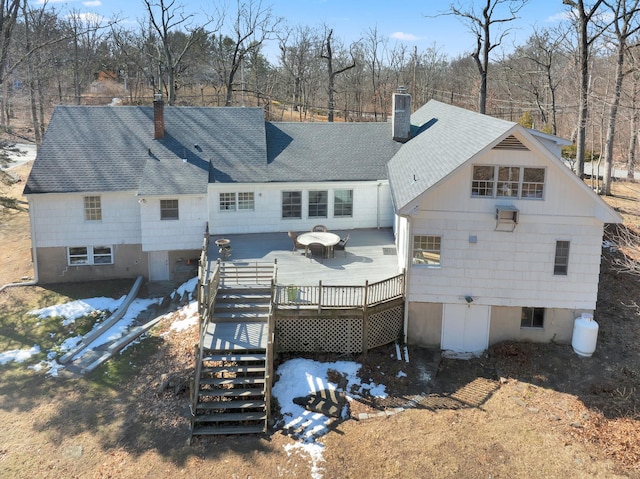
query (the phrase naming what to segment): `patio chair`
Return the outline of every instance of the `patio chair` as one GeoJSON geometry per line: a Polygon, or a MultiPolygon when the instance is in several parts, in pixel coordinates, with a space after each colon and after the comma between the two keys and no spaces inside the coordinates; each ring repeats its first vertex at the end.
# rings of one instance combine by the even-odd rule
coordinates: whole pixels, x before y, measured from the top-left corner
{"type": "Polygon", "coordinates": [[[343,250],[346,258],[346,245],[349,240],[350,236],[350,234],[348,234],[348,235],[340,240],[334,247],[334,251],[337,250],[343,250]]]}
{"type": "Polygon", "coordinates": [[[326,226],[318,224],[319,225],[312,226],[314,227],[310,230],[313,232],[327,232],[328,230],[326,226]]]}
{"type": "Polygon", "coordinates": [[[291,239],[293,244],[293,247],[292,252],[295,253],[297,249],[305,249],[305,246],[297,242],[298,233],[289,230],[288,235],[291,239]]]}

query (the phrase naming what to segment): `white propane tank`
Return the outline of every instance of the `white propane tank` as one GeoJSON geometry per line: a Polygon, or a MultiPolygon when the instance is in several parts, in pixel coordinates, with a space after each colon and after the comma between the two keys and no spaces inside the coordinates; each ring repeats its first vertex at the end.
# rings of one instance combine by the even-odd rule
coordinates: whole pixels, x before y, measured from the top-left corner
{"type": "Polygon", "coordinates": [[[593,315],[589,313],[584,313],[579,317],[574,320],[574,326],[572,338],[572,346],[575,353],[582,357],[591,357],[596,348],[598,330],[599,326],[597,322],[593,320],[593,315]]]}

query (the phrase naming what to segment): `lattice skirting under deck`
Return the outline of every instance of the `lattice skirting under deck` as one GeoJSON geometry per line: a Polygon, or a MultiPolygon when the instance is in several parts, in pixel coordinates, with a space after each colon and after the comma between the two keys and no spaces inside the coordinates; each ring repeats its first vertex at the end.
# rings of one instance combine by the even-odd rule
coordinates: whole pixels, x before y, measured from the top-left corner
{"type": "Polygon", "coordinates": [[[315,317],[279,317],[275,320],[277,352],[313,352],[356,353],[396,341],[401,337],[403,322],[403,306],[398,306],[369,315],[367,323],[367,334],[365,334],[365,323],[363,316],[357,317],[323,317],[319,315],[315,317]],[[364,348],[364,336],[368,336],[367,344],[364,348]]]}

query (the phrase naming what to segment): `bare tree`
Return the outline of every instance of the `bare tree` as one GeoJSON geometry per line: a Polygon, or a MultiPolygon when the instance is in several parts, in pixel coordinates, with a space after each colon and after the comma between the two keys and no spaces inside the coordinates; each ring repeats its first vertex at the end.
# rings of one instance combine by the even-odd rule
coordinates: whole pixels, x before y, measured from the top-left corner
{"type": "Polygon", "coordinates": [[[558,71],[557,66],[562,56],[562,45],[566,40],[566,31],[558,30],[544,30],[534,32],[525,45],[517,47],[510,59],[517,60],[515,64],[510,65],[514,74],[518,79],[516,85],[532,96],[540,115],[543,124],[548,127],[549,132],[553,135],[557,134],[557,93],[562,77],[558,71]]]}
{"type": "Polygon", "coordinates": [[[497,36],[492,36],[492,27],[515,20],[520,10],[527,4],[529,0],[485,0],[481,11],[477,12],[473,5],[462,6],[458,4],[451,4],[448,12],[444,14],[458,16],[467,26],[469,30],[476,38],[476,45],[471,55],[475,62],[480,78],[478,106],[478,110],[481,114],[486,112],[487,92],[487,83],[490,57],[490,53],[501,44],[505,36],[509,33],[509,29],[501,30],[497,36]],[[501,16],[503,6],[507,8],[501,16]]]}
{"type": "Polygon", "coordinates": [[[579,102],[577,134],[576,139],[576,172],[580,178],[584,178],[584,171],[586,140],[586,134],[589,106],[589,68],[590,48],[594,41],[602,34],[605,29],[598,25],[593,32],[589,28],[604,0],[597,0],[590,6],[585,4],[584,0],[563,0],[563,4],[570,6],[573,14],[573,23],[578,35],[578,63],[580,71],[579,102]]]}
{"type": "Polygon", "coordinates": [[[285,93],[286,97],[291,98],[293,111],[298,112],[301,121],[308,105],[310,92],[316,89],[311,87],[311,80],[314,67],[314,57],[318,46],[321,42],[319,32],[303,26],[299,26],[294,29],[285,28],[279,36],[278,42],[280,51],[279,59],[283,70],[285,93]]]}
{"type": "Polygon", "coordinates": [[[176,0],[143,0],[148,16],[148,22],[159,38],[159,42],[157,46],[159,77],[162,77],[161,73],[166,73],[165,85],[168,104],[173,105],[176,99],[175,77],[180,65],[185,55],[193,45],[204,38],[207,33],[205,29],[211,22],[201,26],[192,27],[193,14],[185,14],[183,5],[176,4],[176,0]],[[173,31],[184,29],[186,33],[186,40],[177,46],[173,40],[173,31]],[[161,71],[164,64],[164,72],[161,71]]]}
{"type": "Polygon", "coordinates": [[[638,107],[638,98],[640,94],[640,71],[637,67],[638,61],[637,54],[638,47],[629,49],[629,58],[632,65],[630,102],[629,137],[627,156],[627,178],[631,180],[635,179],[635,168],[638,143],[640,132],[638,126],[640,118],[640,110],[638,107]]]}
{"type": "Polygon", "coordinates": [[[329,29],[323,43],[322,51],[320,55],[327,63],[328,85],[327,89],[328,97],[328,122],[333,122],[334,120],[336,87],[335,86],[336,77],[348,70],[355,68],[356,64],[352,56],[352,62],[339,68],[335,69],[333,64],[334,60],[334,54],[331,42],[332,41],[333,29],[329,29]]]}
{"type": "Polygon", "coordinates": [[[640,26],[636,18],[639,10],[640,0],[618,0],[613,4],[607,4],[614,17],[612,26],[616,52],[615,53],[616,62],[614,88],[613,96],[609,110],[607,132],[604,155],[605,166],[601,194],[611,195],[611,180],[613,165],[614,142],[618,109],[620,102],[623,79],[630,71],[625,68],[625,59],[627,50],[629,46],[629,39],[640,30],[640,26]]]}
{"type": "Polygon", "coordinates": [[[246,2],[238,0],[230,35],[220,36],[216,39],[217,49],[215,61],[217,65],[216,68],[226,87],[225,105],[230,107],[233,103],[233,95],[236,75],[246,59],[260,51],[265,41],[273,36],[280,19],[272,16],[271,7],[264,7],[261,0],[250,0],[246,2]]]}

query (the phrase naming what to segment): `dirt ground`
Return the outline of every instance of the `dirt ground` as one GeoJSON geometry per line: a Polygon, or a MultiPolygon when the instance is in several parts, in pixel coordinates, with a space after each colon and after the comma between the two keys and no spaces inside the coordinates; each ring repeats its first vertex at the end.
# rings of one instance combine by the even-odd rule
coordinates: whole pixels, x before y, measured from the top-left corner
{"type": "MultiPolygon", "coordinates": [[[[189,445],[187,385],[193,370],[193,345],[198,341],[195,328],[181,333],[169,332],[169,321],[163,321],[149,337],[85,379],[55,379],[21,365],[0,366],[0,476],[8,478],[131,478],[160,477],[258,478],[287,477],[360,478],[431,477],[435,478],[640,477],[640,332],[639,315],[640,281],[633,275],[615,273],[610,267],[613,252],[604,255],[596,319],[600,327],[597,349],[592,358],[579,358],[568,345],[499,343],[480,358],[467,361],[440,358],[434,351],[410,347],[408,364],[395,358],[395,346],[379,348],[365,357],[325,357],[317,359],[352,359],[362,362],[362,377],[387,386],[388,399],[364,398],[350,404],[350,419],[338,423],[321,441],[324,456],[314,474],[309,456],[296,451],[295,440],[277,429],[264,436],[201,438],[189,445]],[[123,376],[115,373],[128,367],[133,372],[123,376]]],[[[0,284],[32,276],[27,213],[3,210],[0,214],[0,284]]],[[[0,293],[0,310],[18,311],[38,303],[53,290],[54,286],[10,288],[0,293]]],[[[640,224],[640,184],[616,185],[618,196],[610,200],[632,226],[640,224]]],[[[29,331],[5,331],[0,323],[0,334],[29,345],[29,331]]],[[[18,196],[25,184],[17,184],[11,190],[18,196]]]]}

